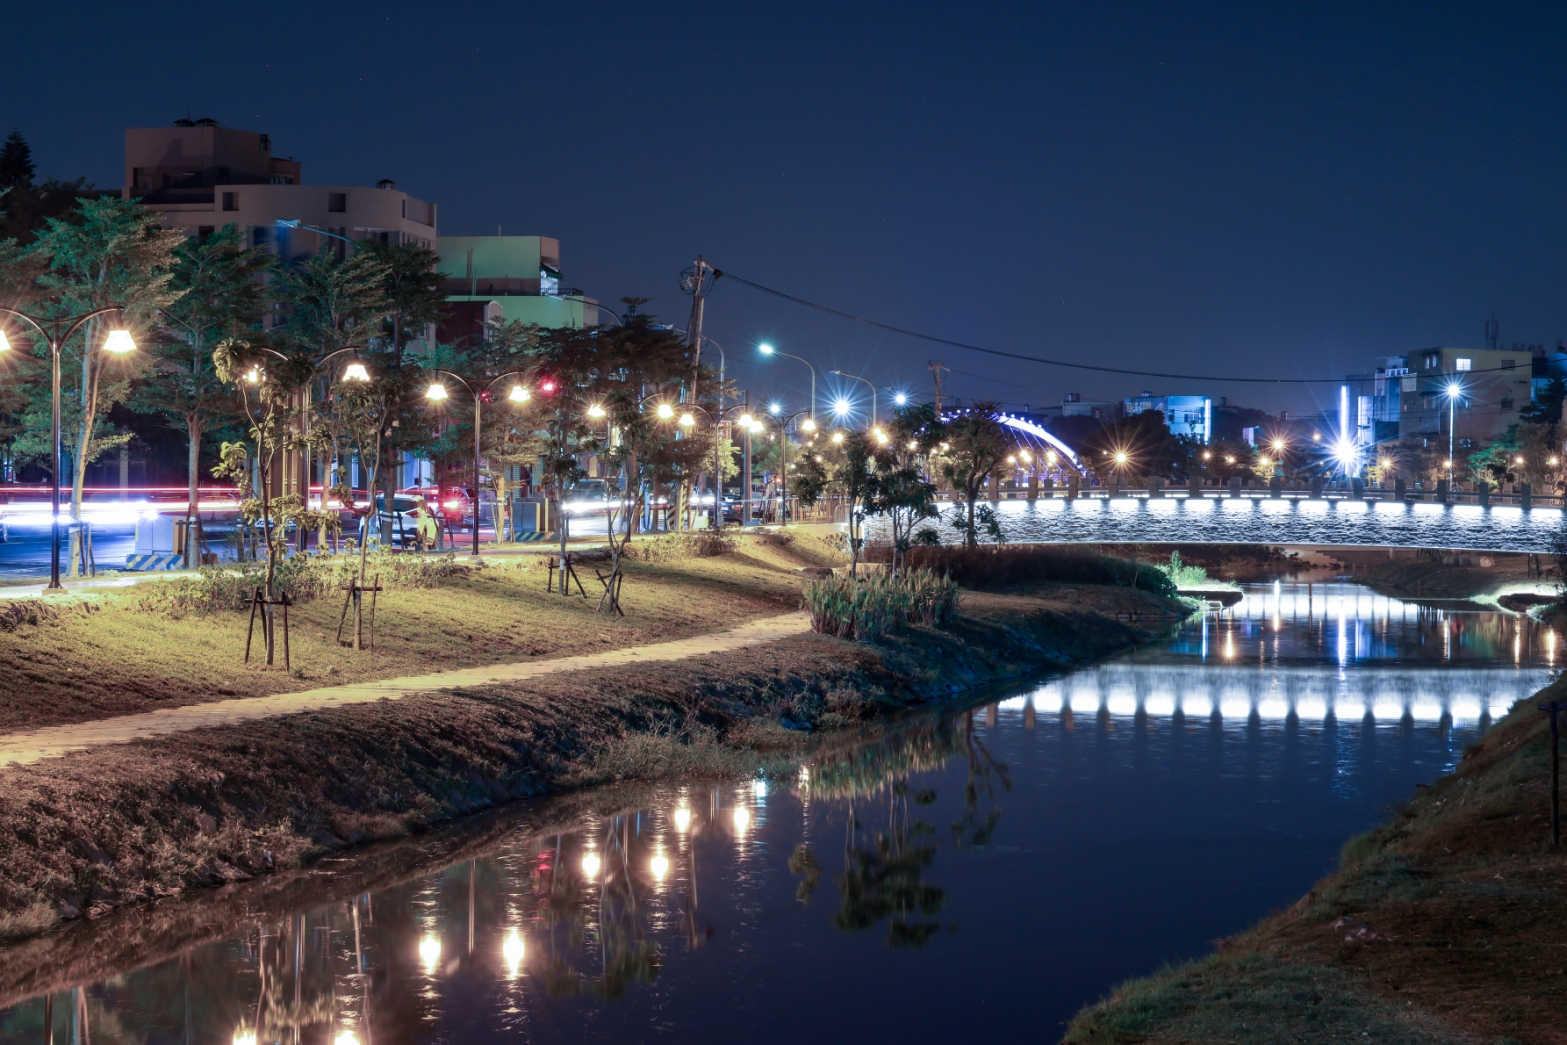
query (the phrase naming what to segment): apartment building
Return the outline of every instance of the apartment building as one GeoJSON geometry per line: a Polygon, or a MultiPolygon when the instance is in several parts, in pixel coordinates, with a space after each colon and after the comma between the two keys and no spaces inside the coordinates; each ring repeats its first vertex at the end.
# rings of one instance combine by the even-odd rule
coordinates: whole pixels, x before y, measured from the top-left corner
{"type": "Polygon", "coordinates": [[[239,225],[252,245],[265,246],[283,258],[311,255],[326,247],[345,257],[352,240],[413,244],[435,250],[437,239],[437,206],[398,190],[392,180],[382,180],[373,187],[304,184],[299,160],[275,156],[269,134],[221,126],[215,121],[182,119],[167,127],[131,128],[126,130],[124,199],[136,199],[164,215],[163,227],[183,230],[187,236],[201,237],[228,223],[239,225]]]}
{"type": "Polygon", "coordinates": [[[1445,444],[1451,432],[1458,447],[1482,446],[1506,434],[1532,402],[1535,365],[1529,348],[1485,349],[1439,347],[1412,352],[1405,356],[1381,357],[1376,372],[1351,379],[1359,386],[1357,418],[1363,443],[1396,441],[1408,445],[1445,444]]]}
{"type": "Polygon", "coordinates": [[[1141,396],[1123,399],[1123,416],[1130,417],[1149,411],[1161,412],[1171,434],[1178,437],[1190,437],[1204,444],[1212,442],[1212,401],[1209,397],[1194,395],[1171,395],[1157,396],[1145,391],[1141,396]]]}
{"type": "Polygon", "coordinates": [[[593,326],[601,322],[597,300],[583,296],[582,291],[561,286],[560,243],[552,237],[495,235],[491,236],[440,236],[437,242],[438,268],[449,305],[447,317],[436,331],[438,340],[451,344],[482,340],[487,322],[521,322],[550,328],[593,326]]]}

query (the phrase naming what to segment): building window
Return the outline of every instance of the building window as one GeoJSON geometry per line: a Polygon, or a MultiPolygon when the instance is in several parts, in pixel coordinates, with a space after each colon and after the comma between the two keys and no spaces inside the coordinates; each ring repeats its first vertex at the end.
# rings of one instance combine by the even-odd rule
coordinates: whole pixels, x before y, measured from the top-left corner
{"type": "Polygon", "coordinates": [[[405,219],[407,218],[407,200],[405,199],[401,201],[401,217],[405,219]]]}
{"type": "Polygon", "coordinates": [[[252,229],[252,242],[253,246],[264,246],[267,241],[267,232],[266,228],[257,226],[252,229]]]}
{"type": "Polygon", "coordinates": [[[1502,362],[1502,368],[1509,370],[1516,368],[1516,361],[1512,359],[1504,359],[1502,362]]]}
{"type": "Polygon", "coordinates": [[[199,226],[197,238],[199,243],[205,244],[215,231],[215,226],[199,226]]]}
{"type": "Polygon", "coordinates": [[[224,192],[222,195],[222,210],[226,212],[234,212],[239,210],[237,199],[237,193],[233,192],[224,192]]]}
{"type": "Polygon", "coordinates": [[[1455,370],[1459,372],[1466,372],[1471,371],[1472,365],[1472,360],[1468,358],[1464,358],[1460,357],[1455,360],[1455,370]]]}
{"type": "Polygon", "coordinates": [[[1437,367],[1439,363],[1439,356],[1435,353],[1424,355],[1424,368],[1429,369],[1437,367]]]}
{"type": "Polygon", "coordinates": [[[328,211],[332,213],[346,213],[346,193],[329,193],[328,198],[328,211]]]}

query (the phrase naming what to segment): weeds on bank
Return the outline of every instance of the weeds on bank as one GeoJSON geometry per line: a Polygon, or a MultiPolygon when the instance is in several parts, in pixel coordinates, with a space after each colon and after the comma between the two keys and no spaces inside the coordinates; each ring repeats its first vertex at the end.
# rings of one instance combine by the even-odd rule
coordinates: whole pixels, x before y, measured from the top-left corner
{"type": "Polygon", "coordinates": [[[958,583],[949,577],[926,569],[912,569],[895,576],[883,571],[872,571],[863,578],[837,577],[807,582],[802,592],[816,632],[842,638],[873,641],[901,623],[915,623],[944,628],[950,626],[956,614],[958,599],[958,583]]]}
{"type": "MultiPolygon", "coordinates": [[[[940,573],[965,588],[976,590],[997,590],[1053,582],[1129,587],[1168,597],[1176,596],[1175,585],[1163,568],[1109,556],[1084,548],[1057,545],[967,546],[911,547],[906,554],[909,567],[940,573]]],[[[867,561],[877,550],[867,549],[867,561]]],[[[883,552],[890,559],[890,548],[883,552]]]]}
{"type": "Polygon", "coordinates": [[[720,556],[733,551],[736,546],[733,531],[726,529],[714,530],[674,531],[633,544],[626,549],[626,558],[651,563],[677,561],[691,558],[720,556]]]}

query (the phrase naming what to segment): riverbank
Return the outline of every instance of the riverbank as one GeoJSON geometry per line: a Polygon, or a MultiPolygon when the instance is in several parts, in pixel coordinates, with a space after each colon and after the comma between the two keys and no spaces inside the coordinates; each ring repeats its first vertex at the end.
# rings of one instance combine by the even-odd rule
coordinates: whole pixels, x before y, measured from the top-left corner
{"type": "Polygon", "coordinates": [[[1567,697],[1567,684],[1557,682],[1533,699],[1523,700],[1467,751],[1455,772],[1418,791],[1384,825],[1345,844],[1340,867],[1291,907],[1242,934],[1218,942],[1218,953],[1124,984],[1072,1021],[1064,1040],[1072,1044],[1217,1040],[1244,1042],[1367,1040],[1383,1042],[1567,1042],[1567,965],[1561,942],[1567,934],[1567,855],[1549,845],[1549,729],[1537,703],[1567,697]]]}
{"type": "MultiPolygon", "coordinates": [[[[956,626],[945,631],[910,627],[873,646],[810,635],[678,662],[558,674],[267,719],[105,747],[0,772],[0,932],[16,938],[69,920],[308,864],[347,845],[420,833],[436,823],[519,798],[609,781],[746,775],[784,766],[827,736],[847,734],[900,709],[949,700],[985,683],[1082,663],[1149,638],[1185,614],[1182,605],[1132,588],[1046,584],[1030,595],[967,594],[956,626]]],[[[725,626],[799,605],[799,565],[789,542],[749,538],[728,554],[637,566],[626,585],[626,619],[593,616],[590,602],[542,596],[542,572],[461,577],[457,594],[438,588],[407,592],[403,614],[433,613],[437,598],[466,602],[464,627],[446,638],[438,667],[510,657],[529,636],[515,621],[521,612],[539,615],[556,645],[551,652],[623,646],[657,626],[694,631],[720,617],[725,626]]],[[[124,607],[21,624],[0,636],[12,653],[28,642],[65,648],[56,631],[110,618],[124,607]]],[[[240,678],[233,652],[221,643],[193,669],[213,678],[240,678]]],[[[115,677],[99,642],[93,693],[137,693],[115,677]]],[[[88,695],[82,706],[55,708],[54,722],[100,717],[101,698],[88,695]]],[[[390,637],[377,637],[388,649],[379,678],[405,666],[390,637]]],[[[72,689],[64,669],[50,678],[58,704],[72,689]]],[[[312,684],[277,673],[252,673],[272,683],[312,684]]],[[[349,657],[323,644],[313,656],[349,657]]],[[[183,620],[157,618],[158,627],[175,629],[183,620]]],[[[214,698],[198,687],[184,702],[214,698]]],[[[235,626],[220,615],[215,630],[235,626]]]]}
{"type": "Polygon", "coordinates": [[[1423,557],[1397,558],[1380,564],[1355,578],[1379,594],[1401,599],[1466,600],[1493,608],[1511,609],[1498,600],[1510,595],[1556,595],[1556,582],[1530,576],[1525,555],[1452,556],[1459,561],[1445,562],[1423,557]]]}

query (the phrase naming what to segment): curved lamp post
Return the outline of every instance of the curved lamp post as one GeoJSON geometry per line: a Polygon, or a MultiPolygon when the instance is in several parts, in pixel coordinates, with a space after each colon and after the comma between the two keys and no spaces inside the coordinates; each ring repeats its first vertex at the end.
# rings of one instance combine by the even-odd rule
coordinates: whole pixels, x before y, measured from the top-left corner
{"type": "Polygon", "coordinates": [[[878,401],[878,389],[873,383],[866,379],[834,369],[831,373],[838,376],[858,381],[867,385],[872,390],[873,402],[871,425],[872,430],[878,427],[879,418],[878,401]]]}
{"type": "Polygon", "coordinates": [[[770,404],[767,415],[772,417],[778,429],[781,443],[781,465],[780,469],[781,493],[780,525],[787,525],[788,515],[787,480],[787,464],[788,428],[796,418],[806,414],[806,420],[800,424],[805,431],[815,431],[816,427],[812,410],[803,410],[783,415],[779,404],[770,404]]]}
{"type": "Polygon", "coordinates": [[[813,421],[816,415],[816,373],[813,364],[801,357],[777,350],[774,346],[765,343],[758,345],[759,352],[765,356],[777,355],[792,359],[802,363],[808,367],[811,375],[811,389],[809,414],[813,421]]]}
{"type": "MultiPolygon", "coordinates": [[[[432,373],[451,377],[463,385],[473,399],[475,424],[473,468],[474,480],[474,513],[472,555],[479,557],[480,500],[482,395],[505,377],[522,377],[522,371],[513,371],[501,374],[481,386],[476,386],[454,372],[437,368],[432,373]]],[[[430,385],[425,397],[438,403],[449,398],[446,387],[437,380],[430,385]]],[[[526,403],[531,397],[529,391],[519,383],[513,386],[508,396],[508,400],[515,403],[526,403]]]]}
{"type": "MultiPolygon", "coordinates": [[[[700,411],[712,422],[714,443],[714,530],[722,527],[721,492],[722,486],[719,441],[720,430],[723,419],[730,411],[743,410],[737,422],[748,429],[754,421],[746,404],[741,403],[711,411],[696,404],[685,404],[685,411],[678,417],[678,425],[687,428],[695,427],[695,419],[691,411],[700,411]]],[[[744,496],[742,502],[742,527],[744,524],[744,516],[749,504],[749,476],[745,476],[744,496]]]]}
{"type": "MultiPolygon", "coordinates": [[[[60,555],[61,545],[59,517],[61,502],[62,442],[61,421],[61,351],[64,344],[88,321],[109,313],[125,314],[123,306],[110,306],[95,310],[78,317],[62,330],[63,320],[35,317],[15,309],[0,307],[0,314],[21,319],[33,327],[49,346],[52,364],[52,461],[51,574],[48,590],[58,590],[63,587],[60,581],[60,555]],[[49,323],[52,331],[45,329],[44,323],[49,323]]],[[[117,356],[132,351],[136,347],[130,332],[120,327],[110,331],[100,348],[117,356]]],[[[0,329],[0,352],[10,351],[10,344],[0,329]]]]}

